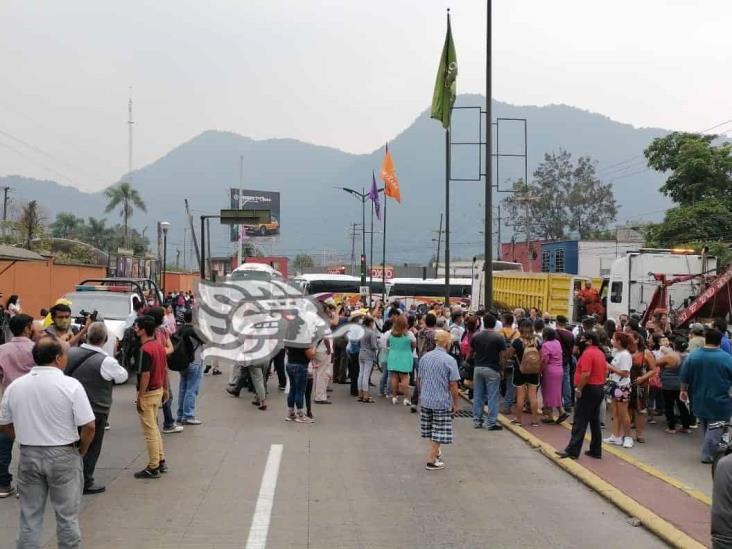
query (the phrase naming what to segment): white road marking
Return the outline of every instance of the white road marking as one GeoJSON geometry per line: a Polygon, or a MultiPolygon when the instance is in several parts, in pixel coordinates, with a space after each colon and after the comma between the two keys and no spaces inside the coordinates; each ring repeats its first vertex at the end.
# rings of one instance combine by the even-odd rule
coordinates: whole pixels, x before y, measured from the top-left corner
{"type": "Polygon", "coordinates": [[[270,448],[261,483],[259,492],[246,546],[246,549],[265,549],[274,501],[275,494],[283,449],[283,444],[273,444],[270,448]]]}

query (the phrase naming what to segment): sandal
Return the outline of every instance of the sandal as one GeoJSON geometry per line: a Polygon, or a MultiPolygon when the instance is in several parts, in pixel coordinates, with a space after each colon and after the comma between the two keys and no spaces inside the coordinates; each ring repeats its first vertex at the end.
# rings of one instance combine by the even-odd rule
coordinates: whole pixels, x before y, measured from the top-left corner
{"type": "Polygon", "coordinates": [[[668,429],[664,429],[664,432],[668,434],[676,434],[677,432],[676,430],[667,428],[668,429]]]}
{"type": "Polygon", "coordinates": [[[516,425],[523,425],[521,420],[517,419],[518,418],[515,418],[511,419],[510,423],[516,425]]]}
{"type": "Polygon", "coordinates": [[[265,404],[261,404],[263,405],[258,406],[258,409],[262,411],[266,410],[267,409],[267,405],[265,404]]]}
{"type": "Polygon", "coordinates": [[[362,402],[365,403],[375,403],[375,400],[373,398],[369,397],[369,398],[363,400],[362,402]]]}

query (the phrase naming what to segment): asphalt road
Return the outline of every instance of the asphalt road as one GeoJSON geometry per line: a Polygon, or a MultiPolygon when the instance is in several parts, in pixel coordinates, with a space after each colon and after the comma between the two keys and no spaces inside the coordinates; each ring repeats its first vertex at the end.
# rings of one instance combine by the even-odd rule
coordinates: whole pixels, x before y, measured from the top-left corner
{"type": "MultiPolygon", "coordinates": [[[[84,497],[82,523],[85,548],[241,548],[246,546],[270,448],[275,443],[283,446],[266,544],[267,548],[448,548],[479,547],[565,548],[594,546],[600,548],[661,547],[665,545],[642,528],[631,526],[624,514],[530,448],[509,432],[475,431],[469,418],[456,418],[456,443],[443,451],[447,469],[430,473],[423,468],[426,445],[418,436],[417,416],[382,399],[371,405],[356,403],[345,385],[335,385],[332,406],[315,406],[316,424],[285,423],[283,394],[275,390],[269,409],[262,413],[249,403],[249,394],[237,400],[224,393],[225,376],[206,377],[198,406],[203,425],[186,427],[184,433],[164,435],[170,472],[159,480],[136,481],[131,474],[146,464],[145,446],[133,405],[133,386],[118,387],[96,479],[109,487],[105,494],[84,497]]],[[[0,501],[0,548],[13,548],[17,521],[17,501],[10,498],[0,501]]],[[[55,547],[55,522],[49,510],[43,535],[48,547],[55,547]]]]}

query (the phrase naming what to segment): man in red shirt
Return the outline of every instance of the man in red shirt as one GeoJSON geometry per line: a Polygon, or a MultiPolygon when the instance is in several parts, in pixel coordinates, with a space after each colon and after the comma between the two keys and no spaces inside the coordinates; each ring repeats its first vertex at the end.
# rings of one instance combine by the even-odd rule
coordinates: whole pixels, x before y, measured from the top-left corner
{"type": "Polygon", "coordinates": [[[157,478],[167,471],[164,455],[163,444],[161,435],[157,420],[158,411],[163,402],[168,398],[167,392],[168,380],[166,350],[156,339],[155,335],[156,323],[152,317],[146,315],[137,318],[134,325],[134,330],[141,343],[141,356],[137,390],[137,409],[146,442],[149,462],[146,468],[134,474],[137,479],[157,478]]]}
{"type": "Polygon", "coordinates": [[[602,437],[599,415],[604,399],[604,387],[607,371],[607,363],[604,353],[599,347],[599,342],[597,336],[594,332],[585,332],[581,337],[585,342],[578,341],[578,345],[585,346],[577,365],[574,378],[576,403],[573,426],[570,440],[565,450],[556,452],[560,458],[578,459],[580,453],[588,425],[591,431],[591,438],[590,449],[584,454],[597,459],[601,459],[602,437]]]}

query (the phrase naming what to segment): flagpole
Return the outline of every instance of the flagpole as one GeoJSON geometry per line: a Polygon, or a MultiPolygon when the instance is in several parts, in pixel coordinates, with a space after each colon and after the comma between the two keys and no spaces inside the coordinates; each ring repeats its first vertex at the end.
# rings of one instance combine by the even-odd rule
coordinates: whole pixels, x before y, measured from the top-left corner
{"type": "MultiPolygon", "coordinates": [[[[372,199],[371,204],[371,213],[370,236],[370,245],[369,268],[369,309],[373,306],[372,296],[373,280],[373,258],[374,220],[374,202],[372,199]]],[[[378,189],[377,191],[377,197],[378,195],[378,189]]]]}
{"type": "Polygon", "coordinates": [[[385,191],[384,201],[383,218],[383,223],[382,266],[382,281],[384,289],[382,300],[382,304],[386,307],[386,272],[385,268],[386,264],[386,216],[388,198],[385,191]]]}
{"type": "Polygon", "coordinates": [[[450,163],[451,159],[450,150],[450,126],[445,130],[445,146],[446,162],[445,185],[445,260],[444,268],[445,286],[445,292],[444,303],[448,308],[450,304],[450,214],[450,163]]]}

